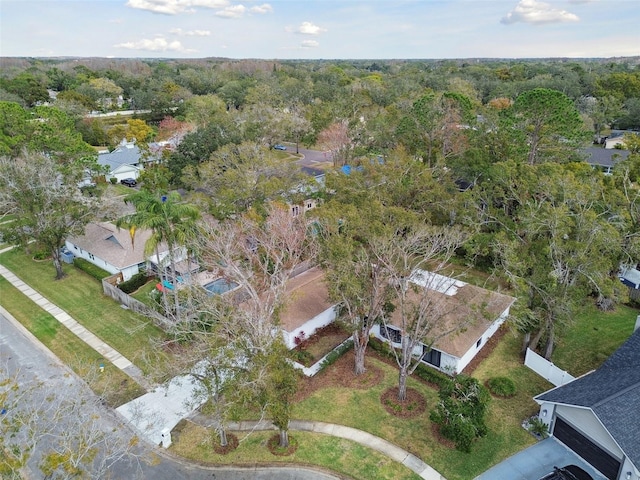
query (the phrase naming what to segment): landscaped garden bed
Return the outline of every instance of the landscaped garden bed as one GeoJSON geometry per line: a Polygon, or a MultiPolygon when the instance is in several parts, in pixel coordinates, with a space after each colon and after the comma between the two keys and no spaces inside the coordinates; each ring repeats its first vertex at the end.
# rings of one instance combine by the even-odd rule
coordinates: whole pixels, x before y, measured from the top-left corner
{"type": "Polygon", "coordinates": [[[298,362],[306,367],[310,367],[321,359],[339,345],[349,338],[350,334],[336,323],[332,323],[320,329],[319,329],[312,335],[308,337],[302,333],[296,337],[296,346],[294,349],[295,356],[298,362]]]}

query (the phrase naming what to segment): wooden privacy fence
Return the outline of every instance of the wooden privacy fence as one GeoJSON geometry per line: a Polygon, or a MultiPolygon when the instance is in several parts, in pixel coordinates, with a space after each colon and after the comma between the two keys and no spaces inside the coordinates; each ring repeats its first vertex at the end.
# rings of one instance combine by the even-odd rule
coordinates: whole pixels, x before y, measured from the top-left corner
{"type": "Polygon", "coordinates": [[[103,290],[104,294],[108,296],[127,308],[135,312],[145,316],[151,318],[156,326],[165,329],[172,326],[172,322],[155,310],[143,303],[137,300],[121,290],[116,286],[119,279],[121,279],[121,274],[118,273],[103,279],[102,282],[103,290]]]}

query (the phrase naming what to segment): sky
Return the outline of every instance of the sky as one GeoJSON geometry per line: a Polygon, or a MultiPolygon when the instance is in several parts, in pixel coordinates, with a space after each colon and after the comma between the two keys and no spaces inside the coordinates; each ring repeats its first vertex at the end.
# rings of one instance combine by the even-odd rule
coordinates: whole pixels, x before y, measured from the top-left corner
{"type": "Polygon", "coordinates": [[[214,57],[276,59],[395,59],[601,57],[640,56],[640,0],[331,0],[71,0],[0,0],[0,56],[58,57],[195,58],[214,57]]]}

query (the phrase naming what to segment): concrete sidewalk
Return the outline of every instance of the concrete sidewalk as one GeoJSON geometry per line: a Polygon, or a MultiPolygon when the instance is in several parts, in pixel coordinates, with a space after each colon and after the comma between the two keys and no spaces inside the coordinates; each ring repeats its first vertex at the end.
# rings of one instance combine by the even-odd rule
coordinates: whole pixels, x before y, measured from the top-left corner
{"type": "MultiPolygon", "coordinates": [[[[414,455],[383,439],[361,430],[345,426],[315,421],[291,420],[289,426],[290,430],[299,431],[305,431],[324,434],[346,439],[357,443],[377,451],[397,462],[402,464],[426,480],[447,480],[440,473],[414,455]]],[[[231,422],[226,426],[229,431],[275,430],[277,429],[270,421],[245,421],[243,422],[231,422]]],[[[216,425],[211,418],[200,413],[194,413],[188,419],[207,428],[212,428],[216,425]]]]}
{"type": "Polygon", "coordinates": [[[0,264],[0,274],[14,286],[40,307],[52,315],[52,316],[84,342],[143,387],[148,389],[148,383],[139,368],[117,351],[103,341],[80,324],[67,313],[51,302],[21,280],[4,266],[0,264]]]}

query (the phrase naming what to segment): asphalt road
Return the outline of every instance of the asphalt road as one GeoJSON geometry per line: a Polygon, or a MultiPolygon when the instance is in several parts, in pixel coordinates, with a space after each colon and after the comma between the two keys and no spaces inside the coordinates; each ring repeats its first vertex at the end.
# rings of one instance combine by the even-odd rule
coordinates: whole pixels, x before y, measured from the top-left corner
{"type": "MultiPolygon", "coordinates": [[[[0,374],[10,376],[19,375],[21,386],[39,385],[42,390],[40,395],[54,395],[72,397],[81,395],[87,398],[94,396],[85,383],[65,366],[33,337],[8,319],[0,311],[0,374]]],[[[158,480],[204,479],[227,480],[334,480],[340,477],[313,470],[294,467],[265,467],[241,469],[235,468],[210,468],[193,465],[170,456],[161,448],[148,445],[142,445],[140,455],[155,454],[157,459],[152,466],[144,462],[134,466],[128,461],[119,462],[110,472],[110,480],[140,478],[158,480]]],[[[97,410],[82,412],[87,415],[92,414],[101,416],[101,426],[109,431],[122,430],[122,423],[116,413],[94,402],[88,402],[88,408],[97,410]]],[[[36,454],[30,464],[31,476],[33,480],[44,478],[35,464],[36,454]]],[[[29,401],[39,401],[33,395],[29,401]]]]}

